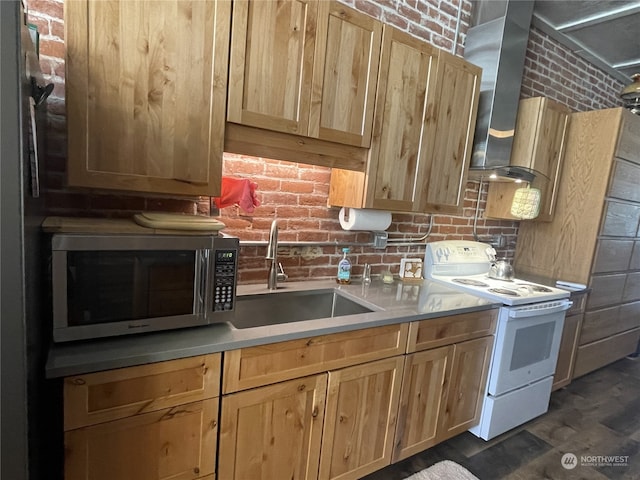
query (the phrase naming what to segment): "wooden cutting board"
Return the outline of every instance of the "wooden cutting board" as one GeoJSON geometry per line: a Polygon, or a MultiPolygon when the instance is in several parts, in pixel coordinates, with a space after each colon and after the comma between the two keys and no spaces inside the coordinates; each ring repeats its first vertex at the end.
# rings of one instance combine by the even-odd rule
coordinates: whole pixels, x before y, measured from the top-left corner
{"type": "Polygon", "coordinates": [[[142,212],[133,216],[134,221],[140,225],[150,228],[159,229],[210,231],[215,232],[225,228],[225,224],[211,217],[175,213],[153,212],[142,212]]]}
{"type": "MultiPolygon", "coordinates": [[[[197,229],[186,229],[184,224],[176,227],[174,222],[171,228],[161,227],[149,227],[138,223],[131,218],[127,219],[92,218],[82,217],[47,217],[42,224],[42,228],[45,232],[52,233],[91,234],[141,234],[145,235],[154,234],[177,235],[216,235],[218,230],[225,225],[218,221],[211,222],[210,220],[206,229],[201,226],[196,227],[197,229]]],[[[179,219],[184,223],[190,223],[183,218],[179,219]]],[[[153,220],[149,220],[149,225],[154,225],[153,220]]]]}

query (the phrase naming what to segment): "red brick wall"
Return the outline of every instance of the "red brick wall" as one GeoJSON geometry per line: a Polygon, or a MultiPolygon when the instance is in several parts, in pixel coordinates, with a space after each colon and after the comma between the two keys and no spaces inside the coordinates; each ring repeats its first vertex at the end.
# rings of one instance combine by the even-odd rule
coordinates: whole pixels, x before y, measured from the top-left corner
{"type": "MultiPolygon", "coordinates": [[[[41,63],[45,75],[56,87],[49,101],[47,154],[43,166],[43,186],[48,212],[52,215],[128,216],[142,210],[169,211],[217,215],[229,226],[225,231],[248,241],[266,240],[271,220],[278,217],[281,241],[311,241],[336,244],[315,248],[308,246],[280,248],[280,258],[291,280],[334,276],[342,244],[368,242],[371,234],[346,232],[339,227],[338,209],[326,207],[330,169],[235,155],[225,155],[223,175],[250,178],[256,182],[262,205],[249,215],[234,206],[221,211],[211,210],[209,198],[189,198],[161,195],[143,195],[67,188],[64,183],[66,155],[65,91],[63,2],[59,0],[27,0],[30,21],[39,26],[41,63]]],[[[539,32],[533,31],[530,42],[522,96],[543,94],[568,104],[578,111],[619,105],[612,102],[619,88],[612,89],[612,80],[539,32]],[[565,90],[567,85],[586,86],[588,82],[598,93],[572,95],[565,90]],[[556,63],[567,67],[559,70],[556,63]]],[[[448,51],[453,49],[456,30],[459,25],[455,51],[461,56],[472,4],[465,0],[459,13],[460,0],[342,0],[346,4],[391,24],[448,51]]],[[[469,182],[466,190],[464,214],[459,217],[436,215],[429,241],[451,238],[472,239],[473,216],[478,195],[478,182],[469,182]]],[[[355,275],[360,274],[363,263],[371,263],[374,275],[389,266],[396,272],[400,258],[407,256],[423,257],[424,246],[391,246],[382,251],[366,246],[354,246],[351,254],[355,275]]],[[[241,263],[241,282],[266,282],[265,246],[243,247],[241,263]]],[[[428,215],[393,214],[390,238],[420,237],[427,231],[428,215]]],[[[517,222],[479,219],[478,228],[479,235],[506,235],[508,246],[501,252],[508,256],[512,255],[517,233],[517,222]]],[[[486,195],[484,191],[481,200],[481,215],[486,195]]]]}

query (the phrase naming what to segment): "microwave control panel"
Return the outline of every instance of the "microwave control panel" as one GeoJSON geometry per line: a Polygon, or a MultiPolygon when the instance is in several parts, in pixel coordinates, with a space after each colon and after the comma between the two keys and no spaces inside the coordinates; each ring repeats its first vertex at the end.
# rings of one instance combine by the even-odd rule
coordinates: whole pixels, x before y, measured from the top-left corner
{"type": "Polygon", "coordinates": [[[212,292],[213,298],[213,312],[230,311],[234,309],[237,254],[237,249],[215,249],[214,254],[213,288],[212,292]]]}

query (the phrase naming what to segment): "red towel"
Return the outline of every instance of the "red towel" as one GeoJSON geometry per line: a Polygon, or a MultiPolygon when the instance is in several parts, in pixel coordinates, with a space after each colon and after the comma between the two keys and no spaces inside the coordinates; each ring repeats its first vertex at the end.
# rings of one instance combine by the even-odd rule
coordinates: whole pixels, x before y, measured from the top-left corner
{"type": "Polygon", "coordinates": [[[240,179],[223,176],[221,186],[221,197],[213,197],[215,204],[219,209],[231,206],[237,205],[245,211],[251,213],[261,204],[256,195],[257,184],[247,179],[240,179]]]}

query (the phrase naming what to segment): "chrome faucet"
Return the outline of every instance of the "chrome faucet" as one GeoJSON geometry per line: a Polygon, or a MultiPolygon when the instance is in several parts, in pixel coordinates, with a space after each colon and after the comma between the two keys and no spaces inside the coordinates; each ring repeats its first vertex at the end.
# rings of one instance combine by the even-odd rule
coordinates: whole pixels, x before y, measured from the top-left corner
{"type": "Polygon", "coordinates": [[[268,276],[268,283],[267,285],[269,290],[277,290],[277,285],[279,280],[285,281],[288,277],[285,273],[281,264],[277,260],[278,236],[278,226],[276,219],[272,221],[267,249],[266,259],[271,261],[268,276]]]}

